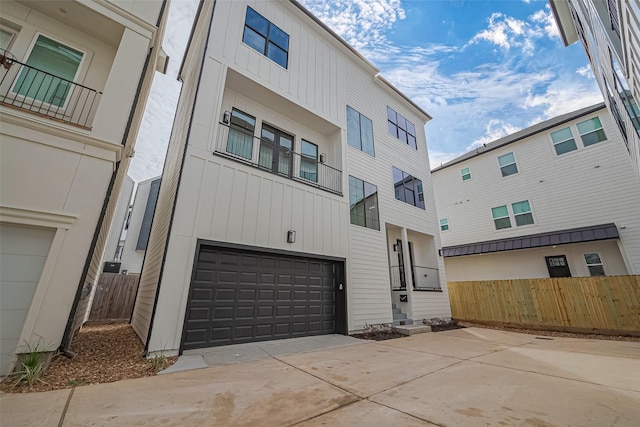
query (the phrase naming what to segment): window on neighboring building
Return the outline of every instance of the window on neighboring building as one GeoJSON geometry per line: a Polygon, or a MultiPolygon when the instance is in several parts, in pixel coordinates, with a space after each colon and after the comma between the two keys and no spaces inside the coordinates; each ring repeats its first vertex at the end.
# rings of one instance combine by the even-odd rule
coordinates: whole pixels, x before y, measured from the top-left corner
{"type": "Polygon", "coordinates": [[[425,209],[423,186],[422,181],[414,177],[399,169],[392,167],[394,184],[394,191],[396,199],[423,209],[425,209]]]}
{"type": "Polygon", "coordinates": [[[378,230],[380,229],[378,208],[377,187],[374,185],[349,175],[350,223],[356,225],[378,230]]]}
{"type": "Polygon", "coordinates": [[[415,125],[389,107],[387,107],[388,127],[389,133],[415,149],[417,149],[415,125]]]}
{"type": "Polygon", "coordinates": [[[348,106],[347,107],[347,132],[348,144],[374,157],[373,125],[371,120],[354,109],[348,106]]]}
{"type": "Polygon", "coordinates": [[[4,27],[0,27],[0,49],[7,50],[10,46],[13,39],[16,33],[4,27]]]}
{"type": "Polygon", "coordinates": [[[534,223],[534,221],[529,202],[526,200],[518,202],[512,204],[512,208],[515,220],[517,226],[529,225],[534,223]]]}
{"type": "Polygon", "coordinates": [[[62,107],[66,101],[84,54],[62,43],[39,34],[25,63],[31,67],[46,71],[46,73],[37,72],[31,68],[23,68],[13,88],[14,93],[57,107],[62,107]]]}
{"type": "Polygon", "coordinates": [[[586,253],[584,255],[585,261],[589,270],[590,276],[605,276],[605,272],[603,266],[599,253],[586,253]]]}
{"type": "Polygon", "coordinates": [[[301,145],[300,170],[300,177],[312,181],[317,182],[318,178],[318,146],[303,139],[301,145]]]}
{"type": "Polygon", "coordinates": [[[518,169],[515,158],[513,152],[503,155],[498,157],[498,160],[502,176],[504,177],[518,173],[518,169]]]}
{"type": "Polygon", "coordinates": [[[289,35],[251,8],[247,7],[244,31],[242,41],[255,50],[266,56],[281,66],[286,69],[288,65],[289,35]]]}
{"type": "MultiPolygon", "coordinates": [[[[640,110],[628,84],[628,83],[618,61],[613,53],[609,51],[611,65],[614,71],[613,75],[615,88],[618,93],[630,119],[636,131],[640,136],[640,110]]],[[[626,131],[625,133],[625,143],[626,141],[626,131]]]]}
{"type": "Polygon", "coordinates": [[[228,139],[227,142],[227,152],[246,159],[252,159],[253,145],[255,126],[256,118],[234,108],[233,107],[231,116],[228,139]]]}
{"type": "Polygon", "coordinates": [[[441,231],[445,231],[449,230],[449,226],[448,219],[446,218],[442,219],[440,219],[440,225],[441,231]]]}
{"type": "Polygon", "coordinates": [[[462,181],[466,181],[471,179],[472,176],[471,175],[470,168],[468,167],[461,169],[461,171],[462,181]]]}
{"type": "Polygon", "coordinates": [[[551,133],[551,136],[556,154],[559,155],[567,153],[578,149],[570,127],[565,128],[551,133]]]}
{"type": "Polygon", "coordinates": [[[508,228],[511,228],[511,224],[508,209],[506,205],[501,206],[492,208],[492,214],[496,230],[508,228]]]}
{"type": "Polygon", "coordinates": [[[600,142],[606,140],[606,136],[601,124],[599,117],[595,117],[589,120],[576,124],[577,128],[582,140],[584,147],[589,146],[600,142]]]}

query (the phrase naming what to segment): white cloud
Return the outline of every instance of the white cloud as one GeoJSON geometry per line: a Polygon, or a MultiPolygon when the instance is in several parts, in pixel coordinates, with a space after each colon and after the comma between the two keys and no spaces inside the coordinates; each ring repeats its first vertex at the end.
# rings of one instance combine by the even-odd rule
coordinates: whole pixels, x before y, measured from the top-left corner
{"type": "Polygon", "coordinates": [[[498,119],[492,119],[485,125],[485,135],[473,141],[466,149],[467,152],[473,149],[489,143],[516,132],[522,128],[510,124],[498,119]]]}
{"type": "Polygon", "coordinates": [[[316,16],[357,49],[386,42],[385,32],[393,26],[395,22],[405,18],[405,13],[400,0],[354,0],[343,2],[336,2],[332,0],[302,0],[304,6],[313,12],[316,16]]]}
{"type": "Polygon", "coordinates": [[[575,79],[567,78],[552,81],[543,94],[534,94],[527,96],[525,103],[527,108],[544,108],[543,117],[547,119],[598,103],[603,102],[602,94],[598,91],[594,90],[593,85],[575,81],[575,79]]]}
{"type": "Polygon", "coordinates": [[[587,78],[594,79],[593,73],[591,67],[588,65],[586,65],[577,69],[576,68],[576,73],[582,76],[587,78]]]}

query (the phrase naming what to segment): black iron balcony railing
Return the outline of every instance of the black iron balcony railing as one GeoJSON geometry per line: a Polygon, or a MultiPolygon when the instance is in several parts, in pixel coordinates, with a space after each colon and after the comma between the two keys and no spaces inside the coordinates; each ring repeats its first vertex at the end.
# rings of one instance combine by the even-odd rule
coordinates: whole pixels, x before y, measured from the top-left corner
{"type": "MultiPolygon", "coordinates": [[[[439,278],[439,270],[436,268],[418,266],[414,266],[412,271],[413,275],[413,290],[441,290],[439,278]]],[[[403,291],[407,289],[407,282],[404,266],[390,266],[391,284],[392,290],[397,291],[403,291]]]]}
{"type": "Polygon", "coordinates": [[[298,153],[288,147],[278,145],[266,139],[257,137],[250,133],[220,122],[221,130],[214,149],[216,153],[287,178],[337,194],[342,195],[342,171],[319,161],[315,158],[298,153]]]}
{"type": "Polygon", "coordinates": [[[101,93],[88,87],[73,82],[32,66],[19,62],[10,52],[0,49],[0,103],[14,108],[31,112],[45,117],[89,129],[90,122],[97,106],[101,93]]]}

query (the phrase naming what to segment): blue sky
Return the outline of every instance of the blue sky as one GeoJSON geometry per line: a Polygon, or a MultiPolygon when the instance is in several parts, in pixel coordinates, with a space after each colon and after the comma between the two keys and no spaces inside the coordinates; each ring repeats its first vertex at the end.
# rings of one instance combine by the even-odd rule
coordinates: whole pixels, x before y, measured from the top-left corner
{"type": "MultiPolygon", "coordinates": [[[[547,1],[521,0],[300,0],[303,4],[380,69],[380,73],[434,117],[425,127],[432,168],[484,143],[489,142],[546,119],[602,101],[602,97],[593,78],[584,51],[579,43],[564,48],[547,1]]],[[[197,4],[197,0],[173,0],[164,48],[173,57],[168,75],[157,77],[142,128],[130,174],[136,181],[160,175],[173,112],[179,91],[175,76],[197,4]]]]}

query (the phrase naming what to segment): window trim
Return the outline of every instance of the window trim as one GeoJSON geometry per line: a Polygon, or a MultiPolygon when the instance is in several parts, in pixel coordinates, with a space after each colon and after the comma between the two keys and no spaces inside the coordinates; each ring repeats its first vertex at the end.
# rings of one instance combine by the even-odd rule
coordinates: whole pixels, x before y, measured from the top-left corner
{"type": "Polygon", "coordinates": [[[531,203],[528,198],[520,201],[511,203],[511,212],[513,215],[516,228],[517,227],[524,227],[531,226],[536,224],[535,219],[531,205],[531,203]],[[513,208],[515,204],[520,203],[524,203],[522,202],[526,202],[529,208],[529,211],[516,214],[514,209],[513,208]],[[517,222],[517,217],[523,215],[527,215],[527,214],[531,215],[532,222],[529,224],[525,224],[519,225],[517,222]]]}
{"type": "MultiPolygon", "coordinates": [[[[79,48],[75,45],[59,38],[40,31],[36,31],[32,39],[28,48],[23,56],[22,61],[26,65],[40,36],[44,37],[64,45],[72,49],[82,53],[82,57],[79,63],[73,78],[69,81],[80,85],[86,72],[84,64],[91,63],[92,58],[87,59],[92,54],[84,49],[79,48]]],[[[49,106],[56,110],[65,110],[70,99],[69,93],[65,98],[65,102],[61,106],[54,105],[38,99],[32,98],[26,95],[22,95],[14,91],[15,86],[18,80],[17,76],[15,82],[10,89],[10,93],[19,99],[33,99],[34,103],[42,107],[45,106],[49,106]]],[[[44,70],[42,70],[48,72],[50,71],[44,70]]]]}
{"type": "Polygon", "coordinates": [[[511,176],[518,175],[520,174],[520,170],[518,166],[518,163],[517,158],[514,151],[513,151],[497,156],[497,160],[500,172],[501,178],[506,178],[511,176]],[[513,163],[510,163],[504,166],[500,165],[500,158],[508,155],[512,153],[514,159],[513,163]],[[516,166],[516,172],[511,174],[505,175],[502,172],[502,168],[513,165],[514,163],[516,166]]]}
{"type": "Polygon", "coordinates": [[[570,125],[563,128],[550,132],[549,133],[549,137],[552,143],[552,146],[556,157],[562,156],[578,150],[580,149],[578,146],[577,142],[570,125]],[[572,140],[574,141],[575,148],[569,151],[562,153],[558,153],[556,147],[561,144],[565,143],[572,140]],[[557,142],[555,142],[553,138],[553,134],[563,131],[563,130],[568,129],[571,134],[570,138],[557,142]]]}
{"type": "MultiPolygon", "coordinates": [[[[378,191],[378,186],[355,176],[349,175],[348,185],[349,187],[349,211],[350,225],[366,228],[373,230],[380,231],[380,213],[378,191]],[[365,185],[367,184],[373,187],[377,190],[371,195],[375,194],[376,209],[377,219],[376,224],[367,224],[367,216],[365,210],[364,219],[364,225],[353,223],[351,217],[351,178],[360,182],[362,185],[363,198],[356,203],[366,202],[365,191],[365,185]],[[378,225],[376,227],[371,225],[378,225]]],[[[366,210],[366,203],[365,205],[364,205],[366,210]]]]}
{"type": "Polygon", "coordinates": [[[448,218],[443,218],[439,220],[440,227],[440,231],[442,232],[449,231],[450,229],[448,218]],[[444,228],[445,227],[447,228],[444,228]]]}
{"type": "Polygon", "coordinates": [[[492,220],[494,224],[495,231],[499,231],[513,228],[512,226],[510,213],[509,208],[507,204],[503,204],[505,205],[501,205],[490,208],[492,219],[492,220]],[[507,214],[506,216],[496,217],[495,218],[493,210],[499,208],[503,207],[506,208],[507,214]],[[503,219],[506,218],[509,220],[509,226],[507,227],[502,227],[498,228],[496,222],[494,221],[501,219],[503,219]]]}
{"type": "Polygon", "coordinates": [[[470,166],[469,167],[463,168],[460,170],[461,174],[462,182],[466,182],[471,180],[473,179],[470,166]],[[468,174],[468,178],[466,180],[465,178],[468,174]],[[467,170],[467,172],[465,175],[464,171],[467,170]]]}
{"type": "Polygon", "coordinates": [[[583,258],[587,267],[587,271],[589,272],[589,276],[592,277],[599,277],[606,276],[606,272],[604,266],[604,262],[600,252],[586,252],[588,253],[583,253],[583,258]],[[600,262],[598,263],[594,263],[590,264],[587,259],[587,255],[593,255],[591,254],[595,254],[597,255],[600,262]],[[592,275],[590,267],[595,267],[600,266],[602,269],[603,275],[592,275]]]}
{"type": "Polygon", "coordinates": [[[245,12],[245,19],[242,32],[241,43],[265,57],[285,70],[288,70],[291,37],[292,36],[249,5],[247,5],[245,12]],[[247,15],[249,8],[256,14],[268,22],[266,37],[265,36],[247,23],[247,15]],[[245,28],[249,28],[249,29],[265,39],[265,46],[263,52],[260,51],[244,41],[245,28]],[[287,35],[288,39],[286,50],[277,43],[275,42],[270,42],[270,35],[272,26],[277,28],[278,30],[287,35]],[[269,43],[271,43],[286,53],[286,61],[284,66],[275,60],[268,56],[269,48],[269,43]]]}
{"type": "Polygon", "coordinates": [[[387,129],[390,135],[414,149],[418,150],[417,138],[416,133],[416,127],[414,123],[410,121],[405,117],[389,106],[387,106],[387,129]],[[406,140],[401,139],[399,135],[399,129],[406,133],[406,140]],[[389,119],[389,111],[393,112],[396,118],[395,122],[389,119]],[[402,128],[399,123],[398,116],[402,118],[405,122],[405,126],[406,127],[402,128]],[[389,125],[395,126],[396,131],[395,135],[390,132],[389,125]],[[409,131],[409,123],[414,130],[412,135],[409,131]],[[412,145],[409,141],[409,136],[413,137],[414,141],[412,145]]]}
{"type": "Polygon", "coordinates": [[[16,39],[18,34],[19,34],[20,30],[13,27],[13,26],[9,25],[3,20],[0,19],[0,30],[10,34],[10,38],[6,48],[4,48],[5,51],[10,52],[12,46],[16,39]]]}
{"type": "Polygon", "coordinates": [[[603,124],[598,115],[597,115],[588,119],[575,123],[575,126],[581,141],[582,145],[585,149],[598,144],[606,142],[609,140],[606,134],[603,124]],[[578,125],[594,120],[597,119],[600,123],[600,128],[595,129],[582,134],[579,129],[578,125]],[[583,136],[591,134],[599,131],[601,129],[604,134],[604,139],[587,145],[584,142],[583,136]]]}

